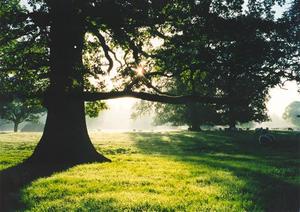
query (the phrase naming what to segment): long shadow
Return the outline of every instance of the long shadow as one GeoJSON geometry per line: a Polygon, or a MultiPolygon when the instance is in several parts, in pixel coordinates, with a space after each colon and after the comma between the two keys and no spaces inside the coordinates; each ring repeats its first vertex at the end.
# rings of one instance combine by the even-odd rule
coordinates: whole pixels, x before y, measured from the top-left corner
{"type": "Polygon", "coordinates": [[[23,205],[20,201],[20,191],[23,187],[27,185],[33,181],[41,177],[46,177],[52,175],[53,173],[63,171],[71,167],[70,165],[62,165],[58,166],[57,163],[55,166],[47,165],[34,165],[28,162],[24,162],[15,166],[5,169],[0,172],[0,212],[12,211],[16,211],[18,209],[22,209],[23,205]]]}
{"type": "Polygon", "coordinates": [[[272,176],[246,167],[237,167],[231,164],[232,160],[227,160],[222,156],[220,157],[216,155],[206,155],[198,159],[182,158],[181,161],[194,164],[199,163],[204,164],[215,169],[219,169],[229,171],[239,178],[247,182],[243,189],[252,194],[252,202],[261,202],[265,212],[266,211],[278,212],[285,211],[293,211],[298,212],[300,208],[300,186],[298,185],[289,183],[277,177],[272,176]]]}
{"type": "MultiPolygon", "coordinates": [[[[218,132],[218,133],[201,132],[203,133],[164,134],[141,134],[135,135],[132,139],[136,141],[136,145],[144,154],[158,154],[171,156],[177,160],[195,165],[199,164],[208,166],[214,169],[228,171],[244,181],[245,185],[241,194],[246,191],[254,203],[260,204],[264,211],[300,211],[300,187],[298,183],[291,183],[278,174],[268,174],[268,169],[277,169],[285,172],[284,177],[291,177],[295,179],[300,175],[299,162],[300,142],[299,135],[293,135],[289,137],[278,135],[278,144],[268,147],[263,147],[258,144],[257,137],[252,133],[243,133],[231,134],[218,132]],[[256,169],[256,165],[262,168],[256,169]]],[[[233,182],[223,182],[227,187],[233,182]]]]}
{"type": "MultiPolygon", "coordinates": [[[[278,151],[281,147],[280,145],[275,148],[264,149],[252,142],[252,138],[245,137],[239,134],[234,140],[231,135],[219,133],[182,133],[174,134],[134,133],[132,139],[136,141],[136,145],[140,150],[146,154],[160,154],[173,156],[178,160],[188,163],[192,163],[196,165],[201,163],[216,169],[228,170],[246,182],[245,189],[250,191],[253,202],[257,202],[261,201],[265,203],[264,208],[267,211],[298,211],[300,207],[300,197],[299,186],[286,182],[278,177],[269,175],[246,167],[238,167],[233,165],[232,161],[237,160],[246,164],[255,159],[254,163],[261,161],[269,166],[281,168],[285,165],[281,161],[281,157],[272,163],[272,158],[279,156],[278,151]],[[220,156],[219,153],[225,153],[220,156]],[[250,158],[242,156],[250,156],[250,158]]],[[[19,194],[22,188],[38,178],[52,175],[53,173],[63,171],[71,167],[71,165],[52,166],[38,165],[34,165],[27,163],[22,163],[12,167],[8,168],[0,172],[0,212],[13,211],[23,208],[19,194]]],[[[298,158],[297,153],[299,153],[299,144],[292,141],[283,145],[284,149],[284,154],[291,154],[298,158]]],[[[294,168],[298,163],[291,164],[294,168]]],[[[295,174],[298,176],[299,172],[295,174]]]]}
{"type": "Polygon", "coordinates": [[[293,155],[299,158],[300,148],[300,134],[297,134],[289,136],[276,135],[277,142],[273,145],[265,147],[260,145],[258,141],[258,136],[252,133],[237,133],[233,134],[221,132],[212,132],[190,133],[183,133],[136,133],[132,134],[132,140],[134,140],[136,145],[143,153],[173,155],[197,155],[203,153],[213,153],[238,154],[244,154],[261,158],[270,157],[278,155],[293,155]]]}

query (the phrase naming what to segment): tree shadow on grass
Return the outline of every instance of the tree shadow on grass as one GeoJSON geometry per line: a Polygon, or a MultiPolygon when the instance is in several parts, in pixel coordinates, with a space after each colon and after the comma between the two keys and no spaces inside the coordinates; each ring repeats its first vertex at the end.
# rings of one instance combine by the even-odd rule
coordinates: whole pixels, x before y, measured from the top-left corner
{"type": "Polygon", "coordinates": [[[135,142],[137,147],[143,152],[152,154],[154,153],[172,155],[192,155],[206,153],[246,154],[254,156],[263,157],[281,154],[291,154],[298,155],[300,152],[300,134],[290,135],[292,136],[275,135],[275,137],[278,141],[276,144],[269,147],[263,147],[258,142],[258,136],[251,132],[239,132],[235,133],[217,132],[205,132],[196,133],[187,132],[189,133],[180,132],[178,133],[136,133],[132,134],[132,138],[135,142]]]}
{"type": "MultiPolygon", "coordinates": [[[[197,164],[205,165],[214,169],[228,171],[246,183],[240,191],[240,195],[248,194],[251,200],[256,206],[256,204],[265,211],[299,211],[300,207],[300,187],[298,183],[294,183],[284,178],[297,179],[300,174],[299,165],[300,142],[299,135],[287,137],[279,135],[277,144],[269,147],[263,147],[258,144],[257,137],[252,133],[241,133],[231,134],[219,132],[217,133],[204,132],[200,133],[191,133],[135,134],[133,138],[136,142],[136,146],[144,153],[149,154],[158,154],[171,156],[176,160],[188,163],[197,166],[197,164]]],[[[222,179],[222,184],[229,186],[234,182],[226,182],[222,179]]]]}
{"type": "Polygon", "coordinates": [[[27,162],[23,162],[15,166],[5,169],[0,172],[0,212],[10,211],[14,211],[23,207],[22,203],[20,201],[20,190],[25,186],[37,179],[43,177],[47,177],[53,174],[53,173],[63,171],[71,167],[70,165],[57,165],[53,166],[47,165],[40,165],[32,164],[27,162]]]}
{"type": "MultiPolygon", "coordinates": [[[[214,169],[228,171],[232,173],[237,177],[245,182],[246,182],[242,190],[241,195],[245,192],[251,195],[251,199],[255,204],[257,203],[263,207],[264,211],[293,211],[297,212],[300,208],[300,189],[299,185],[293,184],[286,181],[280,178],[280,176],[277,177],[259,170],[256,170],[252,167],[248,168],[246,165],[250,162],[244,162],[245,167],[237,166],[234,163],[234,159],[240,160],[235,157],[227,157],[216,155],[204,155],[196,159],[187,157],[185,158],[181,158],[180,160],[188,163],[197,164],[197,163],[208,166],[214,169]]],[[[295,171],[292,171],[289,173],[295,177],[299,176],[299,172],[295,171]]]]}

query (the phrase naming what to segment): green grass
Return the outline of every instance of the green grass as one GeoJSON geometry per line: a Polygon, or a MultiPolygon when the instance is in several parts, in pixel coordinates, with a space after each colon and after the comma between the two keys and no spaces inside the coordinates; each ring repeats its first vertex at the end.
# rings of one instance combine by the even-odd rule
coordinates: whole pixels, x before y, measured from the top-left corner
{"type": "MultiPolygon", "coordinates": [[[[164,133],[95,133],[90,135],[97,149],[111,159],[112,163],[99,163],[79,165],[45,178],[40,178],[23,188],[20,195],[26,211],[266,211],[297,211],[299,204],[300,175],[299,171],[300,163],[299,147],[300,137],[296,134],[276,133],[278,143],[271,147],[263,147],[258,144],[256,136],[250,132],[239,133],[232,135],[221,132],[203,132],[199,133],[183,132],[166,132],[164,133]]],[[[30,155],[41,134],[27,133],[5,133],[0,135],[0,169],[4,169],[17,164],[30,155]]]]}

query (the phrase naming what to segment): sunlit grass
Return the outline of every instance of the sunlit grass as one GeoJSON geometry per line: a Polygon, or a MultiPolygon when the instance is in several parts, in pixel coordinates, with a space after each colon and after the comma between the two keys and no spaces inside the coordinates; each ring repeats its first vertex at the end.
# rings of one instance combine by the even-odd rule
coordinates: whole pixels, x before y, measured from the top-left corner
{"type": "MultiPolygon", "coordinates": [[[[297,208],[300,180],[299,167],[300,163],[299,154],[299,140],[297,135],[276,135],[280,142],[276,147],[262,147],[258,145],[256,137],[251,133],[245,133],[230,135],[223,132],[206,132],[198,133],[178,132],[166,133],[92,133],[91,137],[97,149],[113,160],[113,163],[96,163],[75,166],[64,172],[56,173],[49,177],[36,180],[22,190],[21,197],[24,204],[24,210],[33,211],[250,211],[277,210],[284,211],[297,208]]],[[[37,141],[40,134],[19,133],[15,134],[0,134],[1,157],[0,162],[2,169],[19,163],[31,153],[37,141]]]]}
{"type": "MultiPolygon", "coordinates": [[[[33,185],[24,191],[24,201],[32,204],[31,206],[38,211],[46,206],[56,210],[60,208],[62,204],[57,204],[57,199],[67,202],[72,203],[68,206],[68,210],[80,209],[93,210],[101,210],[105,209],[114,210],[176,210],[198,208],[212,208],[214,201],[218,198],[222,199],[222,195],[226,197],[227,187],[219,183],[208,183],[214,179],[203,179],[198,176],[195,171],[195,167],[191,165],[174,161],[167,158],[154,157],[150,157],[139,155],[135,155],[119,157],[117,161],[109,164],[95,164],[78,166],[71,169],[66,172],[54,175],[53,177],[36,181],[33,185]]],[[[220,181],[229,179],[235,181],[235,177],[228,173],[219,170],[211,174],[208,167],[200,166],[204,175],[215,174],[220,181]]],[[[230,203],[225,197],[216,208],[222,206],[225,210],[233,207],[239,208],[238,203],[230,203]]]]}

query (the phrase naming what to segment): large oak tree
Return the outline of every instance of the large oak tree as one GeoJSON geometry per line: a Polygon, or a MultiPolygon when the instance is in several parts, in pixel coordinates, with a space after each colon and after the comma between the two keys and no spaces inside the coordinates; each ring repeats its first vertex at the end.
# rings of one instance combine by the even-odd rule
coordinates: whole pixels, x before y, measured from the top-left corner
{"type": "MultiPolygon", "coordinates": [[[[35,163],[76,163],[100,161],[108,161],[108,159],[98,153],[93,146],[88,136],[85,119],[84,102],[130,96],[145,100],[176,104],[191,102],[216,103],[223,104],[229,100],[222,93],[212,96],[205,93],[176,96],[167,94],[158,89],[158,84],[185,71],[179,68],[161,69],[157,68],[152,61],[158,59],[167,63],[174,59],[158,53],[153,43],[156,37],[166,41],[163,45],[167,48],[171,46],[180,47],[181,43],[176,41],[179,36],[187,33],[194,37],[198,37],[198,31],[188,30],[183,32],[182,27],[195,23],[211,27],[205,29],[207,35],[213,37],[223,32],[225,39],[236,35],[235,30],[256,29],[268,39],[277,35],[276,30],[281,24],[274,20],[271,9],[276,2],[281,5],[282,1],[265,0],[260,3],[249,1],[248,7],[249,15],[242,13],[244,1],[221,1],[145,0],[130,1],[124,0],[29,0],[27,7],[21,6],[19,0],[1,0],[0,15],[0,58],[1,80],[21,72],[36,78],[30,90],[1,90],[1,99],[8,99],[15,96],[43,98],[43,102],[48,111],[44,133],[33,154],[28,161],[35,163]],[[108,76],[114,76],[114,86],[107,86],[108,76]]],[[[183,63],[192,62],[187,59],[183,63]]]]}

